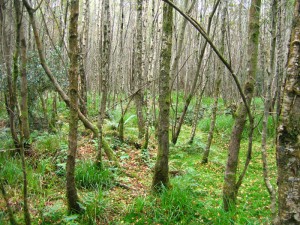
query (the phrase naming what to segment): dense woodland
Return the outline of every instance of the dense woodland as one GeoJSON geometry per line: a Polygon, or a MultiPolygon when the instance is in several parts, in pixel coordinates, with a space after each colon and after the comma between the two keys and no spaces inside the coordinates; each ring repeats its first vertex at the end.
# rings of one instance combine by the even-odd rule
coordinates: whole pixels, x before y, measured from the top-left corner
{"type": "Polygon", "coordinates": [[[0,224],[229,224],[300,224],[300,0],[0,0],[0,210],[0,224]]]}

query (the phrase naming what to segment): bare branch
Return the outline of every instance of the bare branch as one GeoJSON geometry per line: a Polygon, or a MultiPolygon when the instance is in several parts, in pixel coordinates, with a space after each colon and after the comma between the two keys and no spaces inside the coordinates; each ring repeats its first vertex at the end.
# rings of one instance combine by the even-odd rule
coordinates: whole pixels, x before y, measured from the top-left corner
{"type": "Polygon", "coordinates": [[[26,0],[22,0],[23,2],[23,3],[27,9],[28,10],[32,13],[33,13],[39,9],[43,1],[43,0],[40,1],[38,5],[34,8],[32,7],[30,3],[26,0]]]}

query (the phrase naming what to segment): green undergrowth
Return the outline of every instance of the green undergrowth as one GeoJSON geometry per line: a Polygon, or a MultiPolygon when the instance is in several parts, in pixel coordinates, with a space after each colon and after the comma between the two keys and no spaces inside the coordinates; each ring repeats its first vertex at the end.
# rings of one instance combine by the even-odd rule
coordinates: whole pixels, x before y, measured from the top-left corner
{"type": "Polygon", "coordinates": [[[254,192],[253,196],[250,195],[240,194],[247,199],[239,199],[239,203],[237,211],[233,212],[225,212],[222,208],[221,187],[220,180],[204,171],[200,175],[194,170],[188,170],[188,174],[171,179],[172,187],[168,190],[164,190],[161,194],[155,195],[151,195],[145,198],[139,197],[134,202],[128,209],[127,213],[121,221],[121,223],[130,224],[216,224],[258,224],[268,224],[272,221],[268,219],[270,215],[265,208],[268,201],[267,195],[256,189],[250,190],[254,192]],[[264,203],[253,202],[247,203],[250,200],[256,199],[260,202],[262,198],[264,203]],[[206,181],[211,180],[210,183],[206,181]]]}
{"type": "Polygon", "coordinates": [[[109,169],[105,168],[103,170],[99,171],[100,170],[96,167],[94,162],[90,160],[85,160],[87,161],[81,161],[77,163],[76,171],[75,176],[76,182],[78,187],[89,189],[95,189],[100,187],[109,188],[113,185],[113,175],[111,171],[109,169]]]}
{"type": "MultiPolygon", "coordinates": [[[[226,159],[226,149],[220,149],[218,145],[212,147],[209,164],[201,165],[202,150],[192,152],[183,145],[177,148],[172,148],[170,155],[170,171],[177,171],[176,176],[171,178],[171,188],[158,195],[151,195],[143,198],[141,197],[137,198],[128,210],[121,222],[127,224],[226,224],[271,224],[271,215],[269,207],[270,202],[267,191],[263,183],[260,154],[257,143],[255,141],[253,157],[244,181],[239,191],[237,203],[237,208],[235,212],[225,212],[222,207],[222,190],[226,159]]],[[[271,157],[271,181],[275,187],[276,166],[274,164],[274,157],[271,157]]],[[[246,154],[242,150],[240,167],[241,169],[246,154]]],[[[198,148],[197,143],[193,146],[198,148]]],[[[271,154],[273,150],[271,149],[269,153],[271,154]]]]}
{"type": "MultiPolygon", "coordinates": [[[[230,135],[232,128],[234,124],[234,119],[232,115],[230,115],[223,113],[219,113],[216,119],[215,132],[215,133],[219,133],[220,135],[224,137],[226,136],[231,137],[228,135],[230,135]]],[[[256,114],[255,117],[254,127],[255,127],[253,134],[254,138],[258,139],[261,138],[262,126],[262,119],[263,119],[261,114],[256,114]]],[[[208,133],[210,129],[211,118],[209,116],[204,118],[199,121],[198,128],[203,132],[208,133]]],[[[274,133],[275,127],[275,122],[273,118],[269,117],[267,126],[268,130],[268,135],[270,138],[274,137],[275,131],[274,133]]],[[[249,129],[249,124],[247,121],[243,134],[243,139],[247,139],[250,127],[249,129]]]]}
{"type": "MultiPolygon", "coordinates": [[[[109,166],[105,164],[104,169],[100,171],[91,159],[78,159],[77,164],[75,177],[81,204],[85,211],[84,215],[68,215],[65,194],[65,174],[68,145],[65,137],[57,134],[52,134],[44,133],[37,135],[33,132],[32,137],[34,154],[26,159],[26,164],[29,198],[32,220],[33,224],[99,224],[99,221],[107,221],[106,214],[102,213],[107,207],[107,199],[104,197],[103,190],[108,190],[114,186],[114,175],[109,166]]],[[[0,153],[0,181],[4,186],[11,203],[14,214],[19,224],[24,224],[23,218],[22,207],[23,174],[20,156],[17,155],[13,156],[8,152],[0,153]]],[[[5,210],[0,213],[0,224],[8,224],[8,216],[5,210]]],[[[0,208],[6,209],[4,203],[0,197],[0,208]]]]}
{"type": "Polygon", "coordinates": [[[200,208],[204,206],[201,202],[195,201],[196,195],[191,189],[182,187],[180,184],[183,180],[178,179],[172,181],[173,187],[169,190],[163,190],[161,194],[157,195],[151,195],[145,198],[138,197],[132,206],[130,206],[128,212],[124,218],[124,222],[130,224],[174,224],[178,223],[187,224],[191,224],[192,221],[196,222],[199,216],[198,212],[200,208]]]}
{"type": "MultiPolygon", "coordinates": [[[[67,112],[63,102],[58,103],[59,118],[62,122],[56,134],[39,130],[31,132],[31,141],[34,152],[33,156],[26,158],[29,200],[33,224],[165,224],[267,224],[271,224],[271,218],[269,197],[263,182],[260,146],[262,125],[261,114],[261,101],[254,100],[256,128],[254,134],[252,159],[237,198],[237,208],[235,212],[225,212],[222,207],[222,191],[228,146],[234,119],[220,99],[213,142],[211,147],[208,164],[201,164],[202,155],[205,148],[210,127],[210,118],[213,99],[209,98],[203,98],[200,118],[193,143],[187,143],[190,139],[195,98],[192,102],[176,145],[170,144],[170,155],[169,164],[171,189],[165,189],[159,194],[150,193],[150,181],[146,182],[147,195],[143,195],[125,198],[131,191],[116,186],[116,181],[128,181],[128,177],[115,168],[111,168],[104,158],[104,169],[100,171],[95,167],[94,160],[95,152],[88,156],[77,157],[75,176],[81,206],[86,211],[80,215],[68,215],[65,193],[65,185],[66,165],[68,146],[68,133],[67,112]],[[117,200],[113,199],[112,194],[116,189],[120,191],[117,200]]],[[[144,141],[138,139],[137,119],[135,115],[134,101],[124,117],[125,125],[125,140],[123,144],[117,137],[117,129],[122,110],[120,105],[109,111],[106,119],[104,128],[105,138],[115,152],[122,165],[126,163],[136,169],[132,174],[136,174],[147,167],[153,170],[157,145],[155,138],[155,128],[150,126],[150,150],[138,149],[144,141]],[[141,160],[135,163],[132,159],[133,154],[141,156],[141,160]]],[[[23,185],[21,160],[19,156],[13,157],[8,153],[0,153],[0,178],[4,184],[11,202],[14,214],[20,224],[24,224],[22,212],[22,189],[23,185]]],[[[271,117],[268,122],[269,133],[268,148],[271,182],[275,187],[276,169],[274,144],[272,139],[274,134],[274,122],[271,117]]],[[[96,149],[96,142],[80,123],[78,139],[80,147],[87,146],[92,149],[96,149]]],[[[246,157],[249,126],[246,126],[241,145],[238,174],[242,170],[246,157]]],[[[0,148],[13,148],[8,128],[2,128],[0,134],[0,148]]],[[[96,104],[90,95],[89,100],[89,116],[96,125],[98,109],[99,98],[95,98],[96,104]]],[[[0,224],[8,224],[8,218],[3,201],[0,197],[0,218],[0,224]]],[[[179,113],[182,110],[184,95],[180,93],[179,113]]],[[[142,181],[149,178],[136,175],[132,178],[142,181]]]]}
{"type": "Polygon", "coordinates": [[[100,189],[96,189],[91,192],[85,192],[81,194],[81,198],[80,205],[84,209],[84,213],[79,215],[75,214],[71,215],[68,214],[66,204],[61,200],[56,201],[55,203],[48,206],[44,207],[40,213],[41,220],[43,225],[60,224],[66,225],[93,224],[106,224],[107,220],[105,211],[108,207],[108,201],[104,197],[103,191],[100,189]]]}

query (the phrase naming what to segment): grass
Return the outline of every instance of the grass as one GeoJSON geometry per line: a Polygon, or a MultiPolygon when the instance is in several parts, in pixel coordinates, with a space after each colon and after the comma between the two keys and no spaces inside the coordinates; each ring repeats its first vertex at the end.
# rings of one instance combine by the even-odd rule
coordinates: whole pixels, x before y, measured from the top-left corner
{"type": "Polygon", "coordinates": [[[215,166],[209,165],[210,169],[203,169],[199,175],[197,170],[186,170],[189,172],[183,176],[171,178],[172,188],[169,190],[165,190],[159,195],[151,195],[145,198],[137,198],[132,206],[130,206],[127,213],[121,221],[127,224],[221,224],[232,224],[233,220],[237,224],[268,224],[272,221],[268,219],[270,215],[266,211],[266,203],[268,203],[268,198],[266,193],[262,194],[260,185],[253,189],[253,182],[250,187],[242,187],[248,189],[240,191],[242,196],[238,198],[239,204],[238,210],[234,213],[226,212],[222,209],[221,176],[213,176],[211,172],[215,172],[215,166]],[[249,194],[245,195],[246,190],[249,194]]]}
{"type": "Polygon", "coordinates": [[[61,138],[57,135],[50,134],[46,132],[36,137],[35,144],[35,149],[39,151],[39,153],[43,153],[44,154],[48,153],[52,154],[56,152],[60,147],[61,142],[61,138]]]}
{"type": "Polygon", "coordinates": [[[108,202],[103,193],[102,189],[100,188],[95,191],[85,193],[82,197],[82,204],[85,210],[85,213],[79,217],[78,218],[78,223],[83,224],[103,224],[107,223],[106,213],[105,212],[108,208],[108,202]]]}
{"type": "Polygon", "coordinates": [[[6,183],[10,185],[19,187],[19,186],[22,181],[22,172],[21,161],[10,157],[7,155],[1,154],[0,159],[0,175],[1,179],[4,179],[4,183],[6,183]]]}
{"type": "Polygon", "coordinates": [[[179,183],[183,181],[179,179],[176,183],[174,180],[172,190],[163,190],[159,196],[151,196],[144,198],[137,198],[134,203],[129,209],[127,213],[124,218],[124,222],[131,224],[175,224],[180,223],[185,224],[189,224],[193,221],[197,221],[199,207],[201,207],[195,200],[196,195],[192,191],[182,187],[179,183]]]}
{"type": "Polygon", "coordinates": [[[94,189],[102,187],[106,188],[110,188],[113,184],[113,176],[110,170],[106,168],[100,171],[99,170],[95,165],[95,163],[91,160],[85,160],[87,161],[82,161],[77,164],[75,177],[76,181],[78,187],[83,188],[90,189],[94,189]]]}

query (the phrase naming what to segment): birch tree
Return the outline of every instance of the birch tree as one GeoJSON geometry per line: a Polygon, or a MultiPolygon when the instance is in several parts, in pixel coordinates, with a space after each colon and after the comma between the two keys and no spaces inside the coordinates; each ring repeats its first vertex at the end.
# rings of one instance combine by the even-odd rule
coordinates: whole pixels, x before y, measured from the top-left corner
{"type": "Polygon", "coordinates": [[[30,137],[29,123],[28,114],[28,95],[27,74],[26,70],[27,60],[27,51],[26,40],[24,32],[25,27],[24,20],[25,22],[24,16],[19,0],[13,2],[15,6],[16,22],[16,51],[17,55],[16,55],[14,60],[16,73],[20,76],[20,94],[21,99],[20,106],[21,113],[20,114],[20,118],[22,121],[22,132],[26,141],[28,141],[30,137]]]}
{"type": "Polygon", "coordinates": [[[80,109],[83,114],[83,115],[87,116],[87,70],[88,58],[89,40],[89,36],[90,6],[90,0],[85,0],[82,25],[83,26],[80,37],[80,44],[79,48],[80,52],[79,59],[79,64],[80,84],[80,109]]]}
{"type": "Polygon", "coordinates": [[[136,51],[134,56],[135,60],[133,71],[134,71],[133,76],[133,82],[135,93],[135,98],[136,111],[138,122],[139,138],[143,137],[145,133],[145,119],[143,113],[143,89],[141,85],[142,85],[143,81],[143,60],[142,56],[143,46],[143,19],[142,21],[143,15],[143,0],[137,0],[137,9],[136,30],[136,51]]]}
{"type": "MultiPolygon", "coordinates": [[[[231,135],[228,151],[228,157],[226,165],[225,175],[223,189],[223,205],[225,210],[227,211],[235,207],[238,190],[240,186],[236,181],[241,140],[243,131],[246,123],[247,114],[247,110],[244,104],[240,104],[238,108],[236,117],[234,125],[232,130],[231,135]]],[[[258,52],[259,28],[260,27],[259,22],[260,14],[261,0],[251,0],[251,4],[249,12],[248,42],[247,57],[248,57],[247,72],[248,70],[247,80],[244,86],[244,91],[248,105],[251,105],[251,101],[253,97],[254,93],[254,88],[257,70],[258,52]]]]}
{"type": "MultiPolygon", "coordinates": [[[[218,107],[218,101],[222,77],[224,73],[224,66],[220,61],[219,63],[217,73],[217,78],[215,88],[215,93],[214,100],[211,117],[210,130],[208,135],[208,139],[207,144],[205,148],[202,160],[202,163],[207,163],[211,145],[213,138],[214,131],[216,122],[216,119],[218,107]]],[[[224,1],[224,5],[223,7],[222,14],[221,39],[221,46],[220,51],[223,55],[224,54],[225,48],[225,44],[226,24],[226,19],[227,5],[227,1],[224,1]]]]}
{"type": "Polygon", "coordinates": [[[111,34],[110,11],[110,1],[108,0],[104,0],[103,3],[103,38],[102,48],[101,67],[101,94],[102,94],[101,98],[101,102],[99,110],[98,122],[99,136],[98,151],[97,162],[100,167],[101,165],[101,160],[102,162],[101,155],[102,147],[103,143],[102,138],[103,140],[103,130],[102,132],[106,110],[106,106],[107,102],[108,94],[110,71],[110,62],[111,40],[111,34]]]}
{"type": "Polygon", "coordinates": [[[77,148],[78,117],[78,78],[79,74],[78,67],[79,52],[78,39],[78,27],[79,5],[79,0],[72,0],[70,4],[70,11],[69,34],[69,51],[70,65],[68,73],[69,85],[70,112],[69,125],[69,129],[68,152],[66,170],[66,181],[67,196],[69,211],[78,213],[82,210],[79,203],[79,198],[77,194],[76,186],[75,181],[75,164],[77,148]]]}
{"type": "Polygon", "coordinates": [[[171,62],[172,40],[173,24],[172,26],[173,18],[173,11],[171,6],[166,3],[163,3],[163,23],[162,40],[162,44],[160,58],[159,90],[159,104],[158,143],[158,149],[156,162],[154,170],[154,175],[152,185],[153,190],[157,191],[161,191],[163,186],[169,188],[169,174],[168,176],[169,168],[168,164],[169,158],[169,127],[170,105],[171,92],[170,85],[170,66],[171,62]]]}

